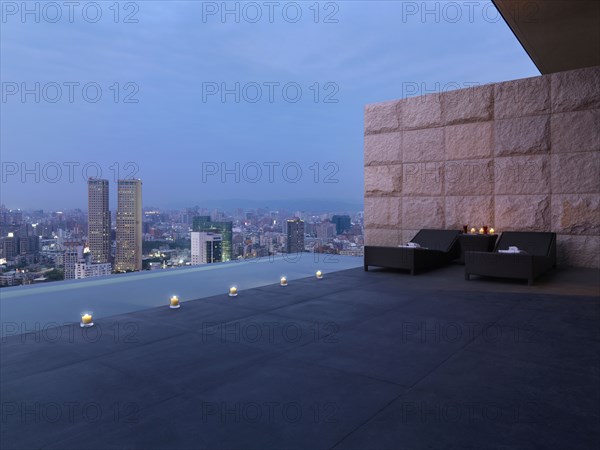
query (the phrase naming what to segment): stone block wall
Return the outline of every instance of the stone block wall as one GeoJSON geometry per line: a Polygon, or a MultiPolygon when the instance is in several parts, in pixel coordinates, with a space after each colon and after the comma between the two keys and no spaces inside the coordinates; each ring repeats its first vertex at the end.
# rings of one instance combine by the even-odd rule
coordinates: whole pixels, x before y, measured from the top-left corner
{"type": "Polygon", "coordinates": [[[600,268],[600,67],[584,69],[369,105],[365,109],[364,163],[365,167],[365,239],[367,245],[396,245],[410,240],[420,228],[460,229],[464,225],[479,227],[487,225],[499,230],[553,231],[557,233],[559,265],[600,268]]]}

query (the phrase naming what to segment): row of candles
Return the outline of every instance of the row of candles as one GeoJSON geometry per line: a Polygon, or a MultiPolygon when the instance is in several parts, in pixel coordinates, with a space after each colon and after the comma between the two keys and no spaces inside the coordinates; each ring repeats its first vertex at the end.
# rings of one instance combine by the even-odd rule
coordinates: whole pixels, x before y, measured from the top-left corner
{"type": "MultiPolygon", "coordinates": [[[[495,234],[495,232],[494,228],[489,228],[486,226],[482,226],[484,227],[479,228],[479,234],[495,234]]],[[[464,224],[463,229],[463,233],[467,234],[468,232],[468,226],[464,224]]],[[[477,234],[477,231],[475,227],[471,227],[470,232],[472,234],[477,234]]]]}
{"type": "MultiPolygon", "coordinates": [[[[80,327],[85,328],[90,327],[94,325],[93,321],[92,312],[87,312],[81,315],[80,327]]],[[[175,295],[170,298],[169,309],[178,309],[181,305],[178,296],[175,295]]],[[[228,294],[231,297],[236,297],[238,294],[238,288],[235,286],[230,286],[228,294]]],[[[283,276],[280,279],[280,286],[288,286],[288,282],[287,277],[283,276]]],[[[317,279],[323,279],[323,275],[322,271],[318,270],[315,274],[317,279]]]]}

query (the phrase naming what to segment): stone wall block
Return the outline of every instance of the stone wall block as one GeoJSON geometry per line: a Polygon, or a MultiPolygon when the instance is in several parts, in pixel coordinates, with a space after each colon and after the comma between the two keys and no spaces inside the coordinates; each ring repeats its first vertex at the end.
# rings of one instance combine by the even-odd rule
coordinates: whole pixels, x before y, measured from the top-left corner
{"type": "Polygon", "coordinates": [[[397,229],[401,228],[400,217],[402,199],[399,197],[365,197],[364,201],[365,227],[368,228],[383,228],[397,229]]]}
{"type": "Polygon", "coordinates": [[[486,85],[446,92],[441,94],[442,104],[442,120],[445,125],[482,121],[490,121],[493,117],[493,85],[486,85]]]}
{"type": "Polygon", "coordinates": [[[443,163],[433,162],[429,163],[403,163],[402,186],[402,191],[404,196],[440,196],[443,192],[443,163]]]}
{"type": "Polygon", "coordinates": [[[600,197],[596,194],[559,194],[552,196],[552,231],[563,234],[584,235],[600,235],[600,197]]]}
{"type": "Polygon", "coordinates": [[[550,223],[551,219],[550,208],[550,195],[495,195],[495,229],[502,231],[550,231],[550,223]]]}
{"type": "Polygon", "coordinates": [[[558,234],[557,237],[557,261],[558,265],[565,266],[584,267],[589,268],[600,269],[600,236],[585,236],[563,235],[558,234]]]}
{"type": "Polygon", "coordinates": [[[403,134],[402,148],[403,162],[432,161],[442,161],[444,158],[444,128],[431,128],[429,129],[406,131],[403,134]]]}
{"type": "Polygon", "coordinates": [[[531,115],[537,115],[550,113],[550,81],[548,77],[535,77],[499,83],[494,85],[494,117],[496,120],[531,115]]]}
{"type": "Polygon", "coordinates": [[[366,106],[364,112],[364,120],[365,134],[371,134],[376,133],[397,131],[399,128],[399,117],[397,108],[398,106],[398,101],[392,101],[388,102],[372,104],[366,106]]]}
{"type": "Polygon", "coordinates": [[[600,108],[600,66],[577,70],[555,73],[550,75],[552,107],[552,112],[559,112],[572,111],[586,109],[600,108]]]}
{"type": "Polygon", "coordinates": [[[592,151],[600,151],[600,109],[586,111],[570,112],[552,115],[551,124],[551,151],[554,153],[573,152],[592,151]]]}
{"type": "Polygon", "coordinates": [[[445,156],[447,160],[471,159],[475,158],[492,156],[493,152],[493,122],[483,122],[450,126],[445,128],[445,156]]]}
{"type": "Polygon", "coordinates": [[[552,155],[552,174],[551,178],[552,182],[552,191],[554,194],[563,193],[600,193],[600,152],[587,152],[583,153],[576,153],[556,154],[552,155]]]}
{"type": "Polygon", "coordinates": [[[420,229],[424,228],[443,229],[445,228],[444,200],[443,197],[408,197],[403,200],[402,211],[402,219],[403,227],[410,229],[420,229]]]}
{"type": "Polygon", "coordinates": [[[489,195],[493,193],[494,189],[494,172],[492,159],[488,159],[448,161],[445,162],[443,168],[443,174],[445,190],[445,194],[450,196],[461,195],[469,196],[478,195],[489,195]]]}
{"type": "Polygon", "coordinates": [[[408,98],[400,101],[399,105],[400,117],[400,124],[401,128],[406,130],[427,128],[441,126],[441,102],[439,94],[431,94],[429,95],[408,98]]]}
{"type": "Polygon", "coordinates": [[[394,164],[401,162],[402,158],[401,150],[402,148],[402,133],[398,132],[393,133],[388,133],[364,136],[364,162],[365,166],[373,165],[394,164]]]}
{"type": "Polygon", "coordinates": [[[523,154],[548,153],[550,148],[550,115],[543,116],[532,116],[510,119],[506,119],[495,121],[494,143],[496,156],[509,156],[523,154]]]}
{"type": "Polygon", "coordinates": [[[364,168],[365,182],[365,196],[372,197],[398,196],[401,194],[402,182],[402,165],[388,165],[384,166],[368,166],[364,168]]]}
{"type": "Polygon", "coordinates": [[[365,231],[365,245],[378,246],[396,246],[400,244],[400,234],[399,230],[389,229],[367,228],[365,231]]]}
{"type": "Polygon", "coordinates": [[[474,196],[470,197],[460,196],[445,196],[445,216],[446,214],[445,224],[448,229],[461,229],[466,224],[470,230],[473,226],[477,229],[483,226],[495,227],[494,218],[493,198],[490,194],[483,196],[474,196]]]}
{"type": "Polygon", "coordinates": [[[551,192],[550,173],[550,155],[533,155],[531,156],[516,156],[512,157],[496,158],[494,164],[495,193],[500,195],[509,194],[546,194],[551,192]]]}

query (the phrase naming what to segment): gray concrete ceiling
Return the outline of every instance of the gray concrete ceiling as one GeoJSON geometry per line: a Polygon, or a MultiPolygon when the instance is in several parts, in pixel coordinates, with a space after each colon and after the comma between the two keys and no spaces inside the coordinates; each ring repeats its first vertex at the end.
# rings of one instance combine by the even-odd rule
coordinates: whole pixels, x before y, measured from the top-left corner
{"type": "Polygon", "coordinates": [[[492,0],[495,5],[520,42],[542,74],[545,74],[600,65],[600,0],[492,0]]]}

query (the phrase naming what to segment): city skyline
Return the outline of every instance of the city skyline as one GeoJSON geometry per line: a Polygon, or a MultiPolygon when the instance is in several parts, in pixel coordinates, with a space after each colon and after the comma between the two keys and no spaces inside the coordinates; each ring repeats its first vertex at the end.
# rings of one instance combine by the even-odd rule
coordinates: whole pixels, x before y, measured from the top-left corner
{"type": "Polygon", "coordinates": [[[363,241],[363,212],[351,214],[275,211],[263,208],[253,209],[238,208],[228,212],[196,207],[166,211],[142,206],[141,180],[120,180],[118,184],[117,215],[111,224],[109,211],[108,180],[90,179],[88,184],[89,210],[42,211],[9,210],[0,204],[0,287],[113,275],[123,272],[163,269],[275,256],[287,253],[329,253],[353,256],[362,255],[363,241]],[[98,262],[98,254],[112,262],[113,247],[115,265],[108,262],[98,262]],[[109,249],[109,255],[103,255],[107,244],[109,249]]]}

